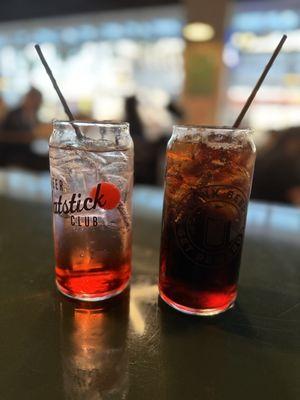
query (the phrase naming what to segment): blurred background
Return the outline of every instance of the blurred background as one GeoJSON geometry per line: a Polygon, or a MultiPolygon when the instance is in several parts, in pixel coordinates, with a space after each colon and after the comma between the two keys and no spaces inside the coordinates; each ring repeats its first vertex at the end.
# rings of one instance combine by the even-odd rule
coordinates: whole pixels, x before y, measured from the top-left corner
{"type": "Polygon", "coordinates": [[[108,1],[84,0],[55,0],[44,2],[36,0],[11,0],[0,5],[0,191],[5,192],[8,186],[19,190],[23,185],[40,195],[37,189],[43,182],[48,182],[48,139],[52,131],[51,119],[67,119],[34,49],[35,42],[40,44],[74,114],[79,119],[113,119],[129,121],[136,146],[136,184],[162,185],[165,148],[174,123],[215,124],[228,125],[232,124],[283,33],[288,33],[288,40],[242,124],[254,128],[258,154],[252,198],[300,206],[300,0],[219,0],[215,2],[200,0],[112,0],[108,1]],[[26,173],[31,174],[30,187],[26,186],[26,173]]]}

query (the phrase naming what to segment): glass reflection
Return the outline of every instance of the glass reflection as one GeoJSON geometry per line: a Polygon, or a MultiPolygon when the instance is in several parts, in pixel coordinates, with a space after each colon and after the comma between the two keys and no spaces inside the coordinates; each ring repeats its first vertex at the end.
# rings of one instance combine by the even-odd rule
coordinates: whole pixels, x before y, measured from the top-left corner
{"type": "Polygon", "coordinates": [[[63,375],[63,381],[66,399],[71,400],[96,400],[125,399],[128,391],[128,364],[127,339],[129,304],[129,290],[126,290],[122,295],[98,304],[79,302],[75,303],[64,299],[60,301],[61,350],[63,375]]]}

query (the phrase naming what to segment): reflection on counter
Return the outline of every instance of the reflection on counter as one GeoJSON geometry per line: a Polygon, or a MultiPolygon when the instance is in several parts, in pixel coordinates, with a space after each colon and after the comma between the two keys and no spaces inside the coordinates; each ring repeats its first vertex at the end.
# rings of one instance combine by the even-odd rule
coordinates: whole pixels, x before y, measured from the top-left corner
{"type": "Polygon", "coordinates": [[[136,335],[142,336],[145,332],[146,326],[145,311],[145,307],[156,303],[158,292],[157,284],[151,284],[151,282],[145,281],[145,282],[133,284],[131,289],[130,312],[130,321],[134,331],[136,335]]]}
{"type": "Polygon", "coordinates": [[[61,350],[64,388],[66,399],[74,400],[93,399],[101,399],[105,400],[126,398],[129,386],[127,340],[129,304],[129,289],[121,295],[101,303],[76,302],[60,299],[60,308],[61,350]]]}

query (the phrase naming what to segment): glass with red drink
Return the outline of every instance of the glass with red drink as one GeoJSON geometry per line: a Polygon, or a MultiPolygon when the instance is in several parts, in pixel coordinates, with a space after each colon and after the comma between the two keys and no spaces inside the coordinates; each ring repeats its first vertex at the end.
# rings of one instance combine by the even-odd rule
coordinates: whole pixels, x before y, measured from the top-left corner
{"type": "Polygon", "coordinates": [[[251,131],[247,129],[235,129],[223,127],[175,126],[167,150],[167,159],[161,249],[159,287],[161,298],[175,308],[183,312],[202,315],[214,315],[226,310],[233,305],[237,295],[237,286],[242,250],[247,210],[251,187],[256,152],[251,131]]]}
{"type": "Polygon", "coordinates": [[[99,122],[100,123],[55,121],[49,149],[53,207],[53,225],[56,266],[56,283],[59,290],[67,296],[83,300],[95,301],[111,297],[123,291],[128,284],[131,273],[131,201],[133,178],[133,143],[129,133],[129,125],[125,123],[99,122]],[[80,136],[75,130],[80,130],[80,136]]]}

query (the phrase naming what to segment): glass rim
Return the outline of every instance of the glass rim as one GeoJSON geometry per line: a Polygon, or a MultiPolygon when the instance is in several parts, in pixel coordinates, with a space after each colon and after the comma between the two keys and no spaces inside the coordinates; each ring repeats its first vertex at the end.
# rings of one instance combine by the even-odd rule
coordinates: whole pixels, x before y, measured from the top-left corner
{"type": "Polygon", "coordinates": [[[173,126],[173,129],[180,129],[203,130],[213,130],[229,132],[234,132],[232,131],[239,132],[244,132],[253,133],[253,129],[248,127],[244,128],[237,128],[229,126],[223,125],[225,126],[204,125],[190,124],[189,124],[177,124],[173,126]]]}
{"type": "Polygon", "coordinates": [[[62,126],[66,127],[70,126],[71,127],[74,125],[80,127],[95,127],[95,126],[99,127],[120,128],[129,128],[129,124],[128,122],[124,122],[109,120],[96,121],[78,120],[71,121],[65,120],[58,120],[54,119],[53,121],[52,119],[52,125],[55,126],[62,126]]]}

